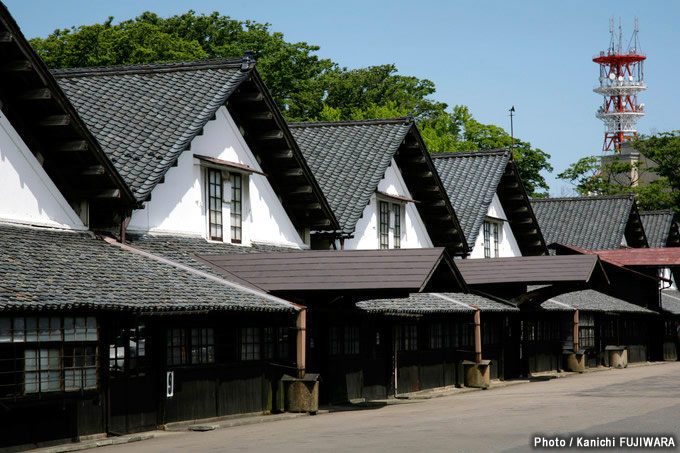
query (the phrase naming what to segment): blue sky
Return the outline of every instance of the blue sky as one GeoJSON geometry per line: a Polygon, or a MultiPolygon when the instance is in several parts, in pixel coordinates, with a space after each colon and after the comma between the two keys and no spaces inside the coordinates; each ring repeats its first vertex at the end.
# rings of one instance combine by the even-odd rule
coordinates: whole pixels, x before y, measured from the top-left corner
{"type": "Polygon", "coordinates": [[[680,68],[680,28],[676,25],[680,12],[680,2],[672,1],[518,1],[365,1],[346,0],[342,2],[261,0],[254,1],[172,0],[105,1],[101,0],[3,0],[27,37],[45,36],[57,28],[101,22],[111,15],[117,20],[129,19],[148,9],[164,17],[193,9],[200,13],[219,12],[230,17],[271,23],[273,30],[283,32],[289,41],[304,41],[322,46],[319,54],[350,68],[395,62],[401,73],[433,80],[437,87],[436,99],[452,105],[467,105],[477,120],[509,129],[508,108],[516,107],[515,135],[550,154],[555,171],[547,177],[553,195],[567,195],[571,187],[553,177],[580,157],[601,153],[604,126],[593,116],[602,99],[591,90],[597,85],[598,70],[591,57],[609,45],[608,22],[609,17],[621,18],[626,42],[632,30],[634,17],[639,17],[641,47],[648,57],[645,67],[648,90],[639,96],[648,115],[640,121],[638,129],[643,133],[680,129],[680,116],[671,106],[679,88],[674,88],[680,68]]]}

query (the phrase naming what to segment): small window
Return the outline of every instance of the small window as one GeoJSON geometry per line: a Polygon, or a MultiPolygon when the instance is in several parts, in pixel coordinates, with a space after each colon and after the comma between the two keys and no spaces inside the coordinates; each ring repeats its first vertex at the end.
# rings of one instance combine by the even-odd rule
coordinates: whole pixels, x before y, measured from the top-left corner
{"type": "Polygon", "coordinates": [[[417,324],[405,324],[401,325],[397,332],[398,336],[397,341],[398,349],[405,351],[414,351],[418,349],[417,324]]]}
{"type": "Polygon", "coordinates": [[[484,251],[484,258],[491,258],[491,224],[485,221],[483,224],[484,251]]]}
{"type": "Polygon", "coordinates": [[[52,392],[61,390],[61,370],[60,351],[56,348],[43,348],[39,349],[28,349],[24,351],[25,385],[25,393],[52,392]]]}
{"type": "Polygon", "coordinates": [[[380,249],[389,249],[389,228],[390,222],[389,203],[383,201],[379,201],[379,239],[380,249]]]}
{"type": "Polygon", "coordinates": [[[401,205],[397,204],[393,204],[394,222],[394,228],[393,232],[394,240],[394,248],[396,249],[400,248],[401,230],[401,205]]]}
{"type": "Polygon", "coordinates": [[[493,223],[492,226],[493,235],[493,239],[494,257],[499,257],[499,224],[497,223],[493,223]]]}
{"type": "Polygon", "coordinates": [[[275,358],[275,327],[263,327],[264,345],[264,359],[271,359],[275,358]]]}
{"type": "Polygon", "coordinates": [[[289,353],[290,345],[290,335],[289,331],[287,327],[280,327],[277,329],[278,333],[278,340],[277,338],[278,346],[278,357],[281,359],[288,359],[290,352],[289,353]]]}
{"type": "Polygon", "coordinates": [[[97,384],[96,365],[96,348],[93,346],[66,346],[64,349],[64,385],[66,391],[71,391],[85,389],[96,388],[97,384]]]}
{"type": "Polygon", "coordinates": [[[359,354],[360,350],[360,331],[359,327],[353,326],[344,326],[344,355],[354,355],[359,354]]]}
{"type": "Polygon", "coordinates": [[[595,322],[594,315],[592,314],[581,313],[579,317],[579,344],[581,348],[586,349],[595,347],[595,322]]]}
{"type": "Polygon", "coordinates": [[[242,175],[233,173],[231,175],[231,243],[242,243],[242,175]]]}
{"type": "Polygon", "coordinates": [[[241,360],[247,361],[252,360],[261,360],[261,345],[260,328],[253,327],[241,328],[241,360]]]}
{"type": "Polygon", "coordinates": [[[430,325],[430,349],[441,349],[443,345],[443,331],[441,323],[434,323],[430,325]]]}
{"type": "Polygon", "coordinates": [[[329,328],[329,343],[330,355],[335,356],[340,355],[342,350],[340,340],[340,328],[335,326],[329,328]]]}
{"type": "Polygon", "coordinates": [[[214,347],[214,329],[205,327],[201,328],[191,328],[191,364],[200,364],[215,363],[214,347]]]}
{"type": "Polygon", "coordinates": [[[220,170],[209,168],[207,169],[208,181],[209,217],[209,237],[213,240],[222,240],[223,236],[222,203],[223,199],[222,191],[223,187],[222,174],[220,170]]]}
{"type": "Polygon", "coordinates": [[[167,330],[167,364],[170,366],[178,366],[187,364],[186,338],[185,330],[181,328],[172,328],[167,330]]]}

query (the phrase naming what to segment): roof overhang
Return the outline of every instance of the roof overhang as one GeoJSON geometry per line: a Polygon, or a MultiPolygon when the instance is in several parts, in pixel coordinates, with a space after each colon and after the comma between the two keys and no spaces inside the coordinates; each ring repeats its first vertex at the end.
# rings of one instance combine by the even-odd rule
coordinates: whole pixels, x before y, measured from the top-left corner
{"type": "Polygon", "coordinates": [[[339,224],[290,131],[287,124],[256,69],[250,71],[248,79],[242,82],[225,103],[230,114],[240,129],[246,142],[258,161],[269,182],[279,196],[284,209],[295,226],[300,229],[308,228],[312,230],[332,232],[340,230],[339,224]]]}
{"type": "Polygon", "coordinates": [[[453,255],[464,256],[470,252],[468,245],[454,209],[452,205],[430,155],[414,121],[409,131],[394,156],[400,172],[412,196],[419,201],[416,207],[424,223],[433,244],[438,247],[442,246],[447,248],[453,255]]]}
{"type": "Polygon", "coordinates": [[[523,256],[533,256],[548,255],[548,249],[522,181],[512,153],[496,190],[499,199],[523,256]]]}
{"type": "Polygon", "coordinates": [[[316,251],[215,255],[196,255],[198,259],[226,278],[236,278],[271,293],[293,295],[314,293],[353,294],[392,293],[404,294],[427,291],[466,291],[466,286],[445,248],[427,249],[415,249],[316,251]]]}
{"type": "Polygon", "coordinates": [[[609,280],[600,260],[597,256],[572,255],[568,256],[543,256],[456,260],[455,263],[468,285],[521,284],[529,285],[540,284],[590,284],[600,280],[609,284],[609,280]]]}
{"type": "Polygon", "coordinates": [[[136,203],[135,198],[61,89],[40,57],[35,53],[5,6],[0,2],[0,59],[3,63],[0,72],[0,107],[29,148],[42,164],[44,169],[67,200],[72,203],[82,201],[89,201],[90,222],[92,227],[108,227],[115,223],[122,210],[130,210],[136,203]]]}
{"type": "Polygon", "coordinates": [[[234,170],[243,173],[252,174],[256,174],[264,176],[268,176],[262,172],[247,165],[235,162],[228,161],[212,157],[195,154],[194,153],[193,157],[204,163],[208,166],[230,170],[234,170]]]}

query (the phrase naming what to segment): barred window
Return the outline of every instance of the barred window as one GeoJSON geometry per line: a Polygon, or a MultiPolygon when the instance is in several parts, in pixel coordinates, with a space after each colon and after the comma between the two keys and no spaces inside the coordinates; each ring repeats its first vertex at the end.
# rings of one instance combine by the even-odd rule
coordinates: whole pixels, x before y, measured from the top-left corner
{"type": "Polygon", "coordinates": [[[396,249],[400,248],[401,230],[401,205],[397,204],[393,204],[394,222],[394,228],[393,232],[394,242],[394,248],[396,249]]]}
{"type": "Polygon", "coordinates": [[[484,250],[484,258],[491,258],[491,232],[490,234],[491,224],[486,221],[483,224],[483,228],[484,250]]]}
{"type": "Polygon", "coordinates": [[[593,314],[581,313],[579,316],[579,343],[580,347],[584,349],[591,348],[595,348],[595,319],[593,314]]]}
{"type": "Polygon", "coordinates": [[[417,324],[404,324],[399,326],[399,328],[397,331],[397,342],[398,350],[407,351],[414,351],[418,349],[417,324]]]}
{"type": "Polygon", "coordinates": [[[262,355],[261,352],[261,341],[260,328],[254,327],[241,328],[241,360],[245,361],[254,360],[260,360],[262,355]]]}
{"type": "Polygon", "coordinates": [[[389,203],[383,201],[379,201],[379,237],[380,249],[389,249],[389,216],[390,218],[389,209],[389,203]]]}
{"type": "Polygon", "coordinates": [[[443,331],[441,323],[434,323],[430,325],[430,334],[429,343],[430,349],[441,349],[443,345],[443,341],[442,332],[443,331]]]}
{"type": "Polygon", "coordinates": [[[97,383],[96,366],[96,348],[93,346],[66,346],[64,349],[64,374],[65,390],[68,391],[84,389],[96,388],[97,383]]]}
{"type": "Polygon", "coordinates": [[[0,395],[28,394],[97,388],[97,325],[95,317],[64,317],[56,316],[22,317],[0,317],[0,344],[15,343],[8,355],[3,351],[0,355],[0,395]]]}
{"type": "Polygon", "coordinates": [[[275,356],[275,327],[263,327],[264,345],[264,359],[273,359],[275,356]]]}
{"type": "Polygon", "coordinates": [[[170,366],[178,366],[188,364],[187,349],[186,341],[187,342],[185,329],[181,328],[172,328],[167,330],[167,364],[170,366]]]}
{"type": "Polygon", "coordinates": [[[207,172],[208,177],[209,223],[209,237],[213,240],[222,240],[223,236],[223,231],[222,208],[223,197],[222,193],[223,189],[222,171],[208,167],[207,172]]]}
{"type": "Polygon", "coordinates": [[[289,354],[291,337],[289,331],[288,327],[280,327],[277,329],[278,335],[277,341],[278,345],[278,357],[281,359],[285,359],[289,358],[289,354]]]}
{"type": "Polygon", "coordinates": [[[242,239],[242,175],[235,173],[231,173],[231,204],[230,208],[231,212],[231,243],[241,243],[242,239]]]}
{"type": "Polygon", "coordinates": [[[215,359],[214,348],[215,348],[214,335],[214,328],[203,327],[199,328],[191,328],[191,364],[201,364],[214,363],[215,359]]]}
{"type": "Polygon", "coordinates": [[[359,354],[360,350],[360,331],[359,327],[353,326],[344,326],[344,355],[354,355],[359,354]]]}
{"type": "Polygon", "coordinates": [[[340,328],[336,326],[332,326],[329,330],[329,351],[332,356],[340,355],[342,350],[340,340],[340,328]]]}
{"type": "Polygon", "coordinates": [[[493,233],[493,237],[494,257],[499,257],[499,224],[497,223],[493,223],[492,226],[493,233]]]}

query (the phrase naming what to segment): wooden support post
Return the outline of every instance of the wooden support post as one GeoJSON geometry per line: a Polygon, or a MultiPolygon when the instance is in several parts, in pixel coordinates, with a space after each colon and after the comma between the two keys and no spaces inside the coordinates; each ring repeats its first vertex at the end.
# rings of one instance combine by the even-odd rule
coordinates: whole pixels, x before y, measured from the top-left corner
{"type": "Polygon", "coordinates": [[[302,378],[305,376],[306,362],[306,307],[301,307],[296,319],[297,338],[296,345],[296,358],[298,378],[302,378]]]}
{"type": "Polygon", "coordinates": [[[574,353],[578,353],[579,349],[579,310],[575,310],[574,312],[573,319],[573,345],[574,353]]]}
{"type": "Polygon", "coordinates": [[[482,363],[482,349],[481,330],[480,311],[479,309],[474,312],[474,319],[475,353],[475,359],[476,363],[482,363]]]}

